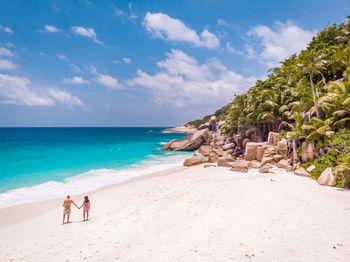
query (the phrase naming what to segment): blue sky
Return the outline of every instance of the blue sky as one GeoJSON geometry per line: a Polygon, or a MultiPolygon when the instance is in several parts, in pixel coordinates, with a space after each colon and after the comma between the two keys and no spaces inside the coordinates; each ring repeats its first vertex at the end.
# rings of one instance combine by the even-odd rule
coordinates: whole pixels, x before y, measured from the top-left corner
{"type": "Polygon", "coordinates": [[[95,1],[91,0],[33,1],[0,0],[0,126],[172,126],[192,120],[213,112],[230,101],[234,95],[244,92],[258,80],[265,78],[269,67],[277,65],[279,61],[304,48],[317,31],[331,24],[343,22],[350,13],[350,2],[345,0],[325,1],[233,1],[208,0],[166,1],[95,1]]]}

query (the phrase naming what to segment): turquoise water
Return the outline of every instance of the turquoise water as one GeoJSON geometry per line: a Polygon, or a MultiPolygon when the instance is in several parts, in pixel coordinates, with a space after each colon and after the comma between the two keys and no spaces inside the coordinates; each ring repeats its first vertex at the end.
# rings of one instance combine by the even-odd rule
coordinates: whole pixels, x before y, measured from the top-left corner
{"type": "Polygon", "coordinates": [[[109,183],[118,182],[119,178],[145,173],[145,168],[151,170],[158,170],[181,162],[190,153],[178,152],[165,152],[159,151],[163,143],[175,138],[182,138],[186,134],[173,134],[159,133],[164,128],[128,128],[0,128],[0,194],[0,208],[2,200],[11,202],[14,195],[18,195],[16,199],[25,192],[29,193],[36,199],[50,197],[50,192],[44,192],[60,188],[58,192],[53,192],[52,197],[65,193],[65,187],[77,193],[91,189],[95,189],[97,185],[104,185],[109,183]],[[79,182],[74,182],[79,187],[84,184],[86,188],[74,188],[72,184],[75,178],[80,178],[79,182]],[[85,184],[90,179],[92,184],[85,184]]]}

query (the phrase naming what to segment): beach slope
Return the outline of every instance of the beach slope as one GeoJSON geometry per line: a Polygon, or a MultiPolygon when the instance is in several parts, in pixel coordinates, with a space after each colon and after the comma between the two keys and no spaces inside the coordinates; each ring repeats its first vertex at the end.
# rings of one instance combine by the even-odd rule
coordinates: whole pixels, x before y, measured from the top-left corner
{"type": "MultiPolygon", "coordinates": [[[[90,222],[82,222],[82,210],[72,209],[71,224],[61,225],[62,200],[53,200],[0,209],[0,261],[187,261],[316,261],[320,262],[341,261],[350,261],[350,191],[336,188],[319,186],[315,181],[276,169],[273,174],[261,174],[254,170],[244,173],[229,172],[227,168],[198,166],[187,168],[180,168],[142,177],[96,191],[89,194],[92,206],[90,222]]],[[[81,203],[81,199],[75,196],[74,199],[81,203]]]]}

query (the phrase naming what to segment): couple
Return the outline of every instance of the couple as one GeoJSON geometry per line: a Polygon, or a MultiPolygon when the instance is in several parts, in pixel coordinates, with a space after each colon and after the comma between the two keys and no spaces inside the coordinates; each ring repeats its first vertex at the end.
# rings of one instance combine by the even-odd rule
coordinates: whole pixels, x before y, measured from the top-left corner
{"type": "Polygon", "coordinates": [[[69,223],[69,221],[71,210],[71,205],[72,203],[79,209],[84,206],[83,211],[83,221],[88,221],[89,215],[90,206],[90,202],[88,196],[86,196],[85,195],[83,204],[79,207],[78,207],[74,201],[70,199],[70,195],[67,195],[67,199],[65,201],[64,199],[63,208],[64,206],[63,215],[63,220],[62,224],[64,224],[66,214],[67,216],[67,223],[69,223]],[[85,218],[86,215],[86,220],[85,218]]]}

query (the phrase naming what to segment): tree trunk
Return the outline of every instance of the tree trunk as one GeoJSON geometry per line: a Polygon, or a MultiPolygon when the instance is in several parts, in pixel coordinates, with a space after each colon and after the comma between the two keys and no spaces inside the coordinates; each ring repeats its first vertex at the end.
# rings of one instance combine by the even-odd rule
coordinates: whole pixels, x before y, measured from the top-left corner
{"type": "Polygon", "coordinates": [[[293,165],[297,164],[299,162],[297,151],[296,140],[294,139],[292,144],[293,152],[292,158],[293,160],[293,165]]]}
{"type": "Polygon", "coordinates": [[[318,109],[316,97],[316,93],[315,91],[313,82],[312,78],[313,74],[311,72],[309,75],[311,87],[313,96],[314,106],[315,104],[315,109],[317,117],[320,117],[319,109],[318,109]]]}

